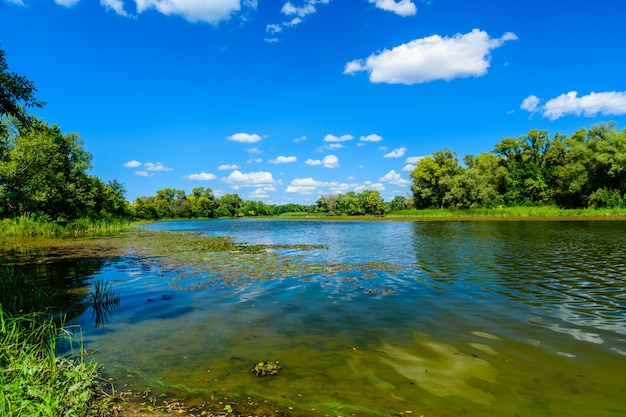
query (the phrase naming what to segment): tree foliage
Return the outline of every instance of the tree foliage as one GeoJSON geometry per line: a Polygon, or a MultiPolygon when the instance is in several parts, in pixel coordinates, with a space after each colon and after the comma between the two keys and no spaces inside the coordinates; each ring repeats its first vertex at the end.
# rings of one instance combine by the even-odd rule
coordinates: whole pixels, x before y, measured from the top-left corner
{"type": "MultiPolygon", "coordinates": [[[[0,117],[4,118],[8,117],[13,118],[22,126],[27,126],[32,119],[26,112],[25,108],[30,107],[42,107],[44,103],[35,98],[36,89],[33,83],[26,78],[10,70],[6,61],[4,50],[0,49],[0,117]]],[[[7,134],[7,126],[0,122],[0,140],[4,138],[7,134]]]]}
{"type": "Polygon", "coordinates": [[[464,158],[465,167],[456,165],[457,159],[452,151],[445,149],[422,159],[411,173],[413,197],[417,208],[442,208],[446,207],[467,208],[506,205],[540,205],[555,204],[565,208],[604,207],[624,207],[626,202],[626,130],[618,131],[613,123],[602,123],[587,130],[582,128],[570,137],[557,133],[551,137],[547,131],[532,130],[526,135],[516,138],[505,138],[495,145],[493,151],[475,156],[469,155],[464,158]]]}

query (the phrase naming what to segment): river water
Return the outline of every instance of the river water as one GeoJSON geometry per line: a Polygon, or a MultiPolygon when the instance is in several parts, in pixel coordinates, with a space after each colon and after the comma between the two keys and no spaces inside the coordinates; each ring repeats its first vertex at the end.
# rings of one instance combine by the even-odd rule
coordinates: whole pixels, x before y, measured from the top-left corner
{"type": "MultiPolygon", "coordinates": [[[[289,415],[379,416],[391,415],[444,416],[626,416],[626,221],[373,222],[294,220],[244,220],[166,221],[146,226],[149,230],[198,232],[211,236],[231,236],[235,241],[250,244],[320,244],[326,247],[308,250],[274,249],[266,255],[289,260],[289,270],[267,272],[262,280],[241,274],[229,281],[209,268],[173,267],[129,254],[106,262],[91,278],[110,282],[121,301],[105,325],[94,326],[90,310],[75,320],[81,326],[86,345],[97,350],[92,357],[104,366],[104,372],[122,386],[147,387],[200,401],[232,400],[278,406],[289,415]],[[277,376],[257,377],[250,370],[259,361],[278,361],[282,368],[277,376]]],[[[262,258],[251,257],[252,266],[262,258]]]]}

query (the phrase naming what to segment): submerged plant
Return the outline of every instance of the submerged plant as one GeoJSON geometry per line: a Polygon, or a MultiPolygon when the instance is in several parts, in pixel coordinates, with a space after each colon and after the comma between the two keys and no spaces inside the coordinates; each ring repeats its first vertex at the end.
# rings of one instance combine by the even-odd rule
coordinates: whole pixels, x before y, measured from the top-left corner
{"type": "Polygon", "coordinates": [[[90,294],[90,299],[93,311],[92,318],[95,318],[95,324],[96,328],[108,322],[113,309],[119,306],[120,302],[120,296],[115,293],[110,282],[108,281],[101,280],[95,282],[93,290],[90,294]]]}
{"type": "Polygon", "coordinates": [[[269,376],[277,374],[282,367],[276,362],[268,361],[270,362],[260,362],[253,367],[252,372],[259,376],[269,376]]]}

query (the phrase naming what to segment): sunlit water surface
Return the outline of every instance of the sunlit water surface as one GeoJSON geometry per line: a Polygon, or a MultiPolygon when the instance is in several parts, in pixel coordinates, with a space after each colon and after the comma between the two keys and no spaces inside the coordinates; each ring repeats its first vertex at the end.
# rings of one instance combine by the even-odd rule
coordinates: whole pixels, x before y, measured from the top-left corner
{"type": "Polygon", "coordinates": [[[109,262],[93,278],[109,280],[122,301],[106,325],[95,328],[90,311],[79,318],[87,346],[96,349],[94,359],[105,366],[105,373],[122,386],[151,387],[199,401],[215,401],[221,398],[265,399],[296,415],[521,416],[626,416],[626,222],[567,222],[399,222],[212,220],[153,223],[148,229],[201,232],[213,236],[232,236],[235,241],[253,244],[324,244],[326,249],[278,251],[280,256],[293,257],[297,262],[330,265],[324,273],[292,274],[264,280],[245,280],[236,285],[218,283],[209,271],[163,267],[132,256],[109,262]],[[278,361],[283,367],[277,376],[257,377],[250,370],[259,361],[278,361]],[[371,262],[390,264],[395,268],[353,269],[332,268],[338,264],[365,264],[371,262]]]}

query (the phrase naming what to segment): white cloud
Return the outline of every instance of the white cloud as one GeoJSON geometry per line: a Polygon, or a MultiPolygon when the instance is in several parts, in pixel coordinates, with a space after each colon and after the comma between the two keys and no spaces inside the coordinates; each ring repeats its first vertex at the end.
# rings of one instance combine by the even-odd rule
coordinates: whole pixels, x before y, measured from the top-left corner
{"type": "Polygon", "coordinates": [[[217,179],[215,175],[211,173],[207,173],[203,171],[203,172],[195,174],[190,174],[184,177],[184,179],[196,181],[205,181],[217,179]]]}
{"type": "MultiPolygon", "coordinates": [[[[137,11],[139,14],[150,9],[153,9],[165,15],[178,15],[191,22],[204,22],[215,25],[221,21],[230,19],[235,12],[241,11],[241,7],[240,0],[135,0],[137,11]]],[[[255,2],[243,2],[246,7],[256,8],[255,2]]]]}
{"type": "Polygon", "coordinates": [[[436,80],[451,80],[456,78],[477,77],[484,75],[490,64],[490,51],[503,45],[507,41],[517,39],[516,35],[509,32],[499,38],[493,39],[484,31],[476,29],[466,34],[457,34],[452,37],[442,37],[438,35],[417,39],[398,46],[390,50],[386,49],[381,52],[373,54],[365,59],[355,60],[347,63],[344,70],[344,74],[353,74],[364,70],[369,73],[370,82],[375,83],[403,84],[408,85],[430,82],[436,80]]]}
{"type": "Polygon", "coordinates": [[[410,184],[410,181],[402,178],[401,175],[394,170],[392,170],[383,176],[379,178],[379,181],[382,181],[387,182],[394,185],[404,186],[410,184]]]}
{"type": "Polygon", "coordinates": [[[129,16],[125,10],[124,9],[124,5],[122,0],[100,0],[100,3],[105,9],[114,11],[116,13],[121,16],[127,17],[129,16]]]}
{"type": "Polygon", "coordinates": [[[266,27],[266,32],[270,34],[274,34],[278,33],[282,31],[282,27],[280,25],[276,24],[268,24],[266,27]]]}
{"type": "Polygon", "coordinates": [[[409,171],[409,172],[413,170],[416,166],[417,165],[411,164],[406,164],[402,169],[402,171],[409,171]]]}
{"type": "Polygon", "coordinates": [[[384,191],[385,189],[384,185],[380,183],[374,183],[370,181],[366,181],[362,184],[352,184],[353,190],[356,192],[361,192],[365,190],[384,191]]]}
{"type": "Polygon", "coordinates": [[[22,0],[4,0],[8,2],[7,3],[16,5],[20,6],[24,6],[24,4],[22,0]]]}
{"type": "Polygon", "coordinates": [[[296,162],[297,158],[294,156],[279,156],[275,159],[272,159],[268,161],[271,164],[276,164],[289,163],[296,162]]]}
{"type": "Polygon", "coordinates": [[[245,150],[250,154],[261,154],[264,152],[259,149],[260,148],[254,147],[253,148],[249,148],[245,150]]]}
{"type": "Polygon", "coordinates": [[[124,167],[129,168],[135,168],[141,166],[141,162],[135,160],[131,160],[123,164],[124,167]]]}
{"type": "Polygon", "coordinates": [[[310,178],[297,178],[291,181],[290,185],[284,191],[290,193],[308,194],[321,193],[320,190],[323,189],[334,193],[343,192],[349,189],[349,185],[345,183],[340,183],[336,181],[330,182],[318,181],[310,178]]]}
{"type": "Polygon", "coordinates": [[[148,177],[152,175],[150,174],[146,171],[137,171],[136,170],[135,175],[139,176],[148,177]]]}
{"type": "Polygon", "coordinates": [[[261,171],[257,172],[243,173],[238,170],[236,170],[227,175],[229,176],[221,180],[232,185],[243,187],[248,186],[270,185],[275,183],[271,173],[261,171]]]}
{"type": "Polygon", "coordinates": [[[295,6],[290,2],[288,0],[281,9],[281,13],[289,16],[292,15],[296,15],[300,17],[303,17],[310,14],[316,11],[315,5],[315,1],[311,1],[307,2],[304,6],[299,7],[295,6]]]}
{"type": "Polygon", "coordinates": [[[324,142],[340,142],[349,141],[353,139],[355,138],[351,135],[346,134],[339,137],[335,136],[331,134],[327,134],[324,139],[324,142]]]}
{"type": "Polygon", "coordinates": [[[171,168],[164,166],[162,162],[153,163],[151,162],[146,162],[144,165],[146,171],[160,171],[162,172],[173,171],[173,168],[171,168]]]}
{"type": "Polygon", "coordinates": [[[393,12],[401,16],[411,16],[417,14],[417,8],[413,2],[409,0],[369,0],[369,2],[375,4],[376,7],[383,10],[393,12]]]}
{"type": "MultiPolygon", "coordinates": [[[[71,7],[80,1],[81,0],[55,0],[55,3],[58,5],[65,7],[71,7]]],[[[17,0],[20,2],[13,2],[13,3],[21,5],[23,5],[23,3],[21,0],[17,0]]]]}
{"type": "Polygon", "coordinates": [[[418,163],[420,159],[424,158],[424,156],[411,156],[413,157],[408,157],[406,158],[406,162],[410,164],[416,164],[418,163]]]}
{"type": "Polygon", "coordinates": [[[380,136],[376,134],[372,134],[365,136],[361,136],[359,140],[361,141],[368,142],[378,142],[383,140],[384,139],[380,136]]]}
{"type": "Polygon", "coordinates": [[[254,143],[258,142],[263,138],[257,134],[239,133],[237,133],[227,137],[227,139],[233,141],[241,143],[254,143]]]}
{"type": "Polygon", "coordinates": [[[218,167],[218,170],[234,170],[240,168],[235,164],[223,164],[218,167]]]}
{"type": "Polygon", "coordinates": [[[249,193],[248,197],[251,199],[255,200],[265,198],[269,198],[269,192],[277,190],[273,187],[258,187],[253,190],[253,191],[249,193]]]}
{"type": "Polygon", "coordinates": [[[320,187],[324,187],[326,183],[314,180],[313,178],[297,178],[292,180],[290,185],[284,191],[290,193],[294,192],[304,194],[311,194],[320,187]]]}
{"type": "Polygon", "coordinates": [[[279,39],[277,38],[264,38],[264,41],[267,43],[274,43],[279,42],[279,39]]]}
{"type": "Polygon", "coordinates": [[[321,160],[314,160],[310,158],[305,161],[305,164],[311,166],[315,166],[322,165],[327,168],[335,168],[339,166],[339,159],[334,155],[327,155],[321,160]]]}
{"type": "Polygon", "coordinates": [[[402,148],[395,149],[392,151],[384,155],[384,158],[399,158],[403,157],[406,151],[406,148],[402,147],[402,148]]]}
{"type": "Polygon", "coordinates": [[[299,143],[307,140],[307,136],[300,136],[302,137],[294,138],[293,141],[295,143],[299,143]]]}
{"type": "MultiPolygon", "coordinates": [[[[282,22],[281,24],[270,24],[266,26],[266,32],[272,34],[281,33],[283,28],[289,28],[294,27],[302,23],[302,18],[311,14],[315,13],[317,9],[316,5],[321,4],[328,4],[331,0],[307,0],[301,5],[296,5],[290,1],[285,2],[281,9],[281,13],[286,16],[294,16],[291,20],[282,22]]],[[[278,38],[266,39],[266,42],[272,41],[273,42],[277,42],[278,38]]]]}
{"type": "Polygon", "coordinates": [[[248,160],[247,159],[247,163],[262,163],[263,161],[263,159],[261,158],[252,158],[248,160]]]}
{"type": "Polygon", "coordinates": [[[531,95],[524,99],[520,107],[521,109],[526,110],[531,112],[535,112],[540,102],[539,98],[533,95],[531,95]]]}
{"type": "Polygon", "coordinates": [[[571,91],[566,94],[562,94],[555,98],[549,100],[543,105],[539,104],[542,100],[533,95],[524,99],[520,108],[531,112],[540,112],[542,116],[551,120],[555,120],[565,115],[572,114],[578,116],[593,117],[598,114],[607,115],[619,115],[626,114],[626,92],[619,92],[615,91],[598,93],[592,92],[587,95],[578,97],[577,91],[571,91]]]}
{"type": "Polygon", "coordinates": [[[328,145],[327,144],[327,149],[341,149],[346,147],[340,143],[332,143],[328,145]]]}

